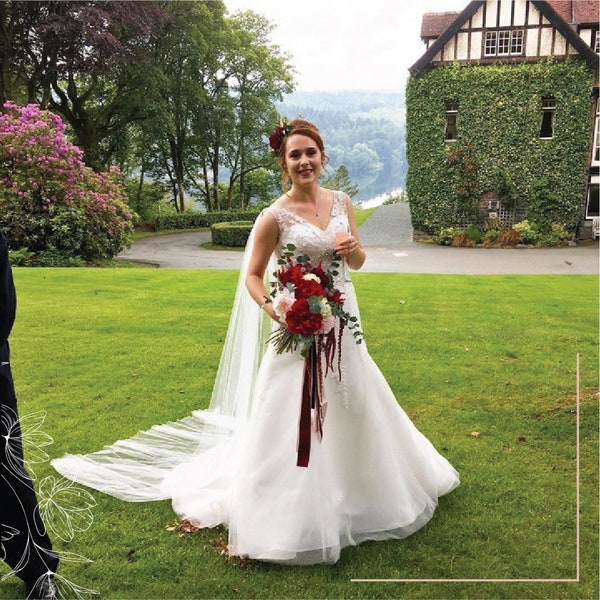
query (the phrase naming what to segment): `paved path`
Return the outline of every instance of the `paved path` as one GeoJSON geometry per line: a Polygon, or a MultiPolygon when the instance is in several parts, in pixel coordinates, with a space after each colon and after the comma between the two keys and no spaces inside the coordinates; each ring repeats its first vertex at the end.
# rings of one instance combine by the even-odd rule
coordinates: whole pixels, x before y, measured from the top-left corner
{"type": "MultiPolygon", "coordinates": [[[[412,242],[377,246],[371,238],[367,247],[367,259],[362,272],[428,273],[441,274],[599,274],[598,242],[575,247],[528,249],[507,249],[457,248],[412,242]]],[[[234,251],[215,251],[203,249],[202,244],[210,241],[210,231],[174,234],[144,238],[136,241],[131,248],[121,253],[117,258],[153,264],[163,268],[238,270],[243,253],[234,251]]]]}
{"type": "Polygon", "coordinates": [[[361,226],[359,231],[361,241],[364,246],[384,246],[406,244],[413,241],[413,229],[411,221],[410,209],[408,203],[396,203],[392,204],[379,206],[374,212],[361,226]]]}

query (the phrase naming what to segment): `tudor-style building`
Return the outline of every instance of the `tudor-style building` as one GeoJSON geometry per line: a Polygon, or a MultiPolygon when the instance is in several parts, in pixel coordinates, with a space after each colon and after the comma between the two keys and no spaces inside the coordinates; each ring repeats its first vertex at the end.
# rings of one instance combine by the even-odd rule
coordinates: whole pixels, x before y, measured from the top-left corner
{"type": "Polygon", "coordinates": [[[409,165],[407,188],[415,229],[434,234],[439,227],[464,226],[470,221],[498,219],[508,225],[527,217],[533,193],[543,193],[550,197],[552,216],[582,237],[591,237],[594,220],[599,223],[600,145],[600,111],[598,98],[599,0],[479,0],[468,3],[462,12],[431,13],[423,15],[421,37],[427,50],[411,68],[407,91],[407,152],[409,165]]]}

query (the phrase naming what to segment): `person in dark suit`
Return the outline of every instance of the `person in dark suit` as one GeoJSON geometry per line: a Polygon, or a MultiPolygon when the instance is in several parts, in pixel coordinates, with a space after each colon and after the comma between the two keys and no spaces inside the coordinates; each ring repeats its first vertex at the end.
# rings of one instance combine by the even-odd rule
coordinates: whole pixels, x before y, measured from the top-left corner
{"type": "Polygon", "coordinates": [[[0,231],[0,494],[2,509],[0,513],[0,556],[27,585],[28,598],[52,600],[59,597],[54,579],[59,560],[58,556],[52,549],[52,545],[41,518],[37,499],[31,479],[24,467],[23,456],[23,447],[17,407],[17,402],[10,364],[9,338],[16,315],[16,295],[12,272],[8,259],[8,247],[4,235],[0,231]]]}

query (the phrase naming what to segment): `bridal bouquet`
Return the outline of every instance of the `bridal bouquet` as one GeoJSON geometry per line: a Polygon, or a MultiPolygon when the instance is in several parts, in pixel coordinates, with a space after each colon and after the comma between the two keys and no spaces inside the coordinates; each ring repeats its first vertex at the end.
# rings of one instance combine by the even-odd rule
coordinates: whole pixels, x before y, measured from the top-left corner
{"type": "Polygon", "coordinates": [[[323,378],[334,369],[334,360],[337,350],[337,364],[338,376],[341,381],[341,339],[345,328],[352,330],[357,342],[361,344],[362,338],[357,319],[343,310],[344,299],[340,291],[332,284],[339,264],[334,261],[331,270],[324,270],[321,263],[315,266],[306,255],[293,256],[297,248],[292,244],[283,247],[278,264],[282,266],[275,273],[274,289],[272,293],[274,310],[282,322],[282,326],[273,332],[269,338],[278,353],[299,350],[304,359],[304,368],[297,448],[297,466],[308,467],[310,453],[311,429],[315,430],[321,440],[323,433],[323,425],[326,409],[324,394],[323,378]],[[336,337],[336,319],[339,324],[336,337]]]}
{"type": "MultiPolygon", "coordinates": [[[[276,280],[272,284],[275,288],[272,293],[274,310],[285,325],[276,330],[270,337],[278,353],[293,351],[299,348],[302,356],[306,357],[313,346],[318,343],[325,349],[328,359],[332,359],[336,349],[335,323],[339,322],[337,346],[339,345],[345,327],[352,329],[358,329],[358,319],[343,310],[344,299],[341,293],[333,284],[333,279],[338,273],[335,269],[339,266],[337,262],[332,263],[332,270],[324,270],[321,263],[314,266],[307,255],[294,256],[296,248],[292,243],[282,249],[279,261],[281,268],[274,273],[276,280]]],[[[352,332],[359,344],[362,340],[361,331],[352,332]]],[[[327,364],[332,366],[332,360],[327,360],[327,364]]]]}

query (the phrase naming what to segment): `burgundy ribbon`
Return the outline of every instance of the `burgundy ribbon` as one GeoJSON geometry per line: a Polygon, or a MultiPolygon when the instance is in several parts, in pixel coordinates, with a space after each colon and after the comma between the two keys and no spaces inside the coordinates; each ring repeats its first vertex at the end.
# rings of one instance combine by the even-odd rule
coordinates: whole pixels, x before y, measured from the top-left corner
{"type": "Polygon", "coordinates": [[[304,367],[302,393],[298,435],[297,466],[306,468],[309,464],[313,415],[315,429],[322,438],[322,425],[323,421],[322,406],[322,375],[320,371],[320,340],[316,338],[304,360],[304,367]]]}

